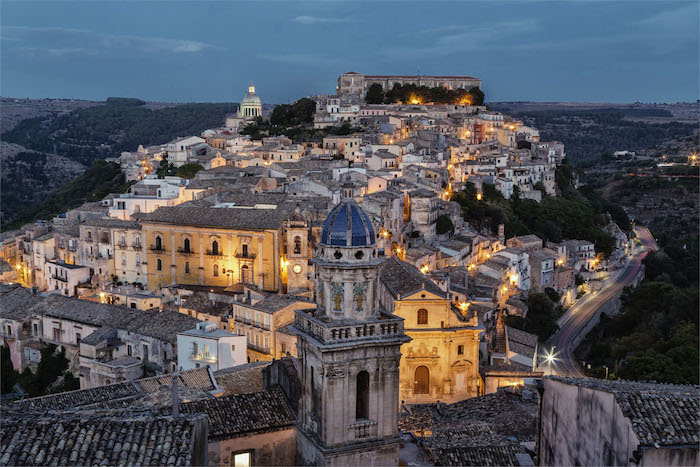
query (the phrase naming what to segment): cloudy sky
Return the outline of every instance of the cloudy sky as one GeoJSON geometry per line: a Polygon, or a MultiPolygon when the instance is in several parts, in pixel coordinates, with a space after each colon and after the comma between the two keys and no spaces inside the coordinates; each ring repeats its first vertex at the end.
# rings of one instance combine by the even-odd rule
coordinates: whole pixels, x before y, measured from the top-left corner
{"type": "Polygon", "coordinates": [[[334,92],[337,75],[349,70],[372,74],[419,74],[470,75],[483,79],[487,100],[542,100],[630,102],[695,101],[699,96],[699,1],[631,1],[615,2],[588,0],[558,2],[521,0],[508,2],[389,2],[329,1],[310,3],[270,2],[89,2],[3,2],[0,6],[0,93],[4,96],[104,99],[109,96],[124,96],[163,101],[238,101],[252,80],[264,102],[281,104],[309,94],[334,92]]]}

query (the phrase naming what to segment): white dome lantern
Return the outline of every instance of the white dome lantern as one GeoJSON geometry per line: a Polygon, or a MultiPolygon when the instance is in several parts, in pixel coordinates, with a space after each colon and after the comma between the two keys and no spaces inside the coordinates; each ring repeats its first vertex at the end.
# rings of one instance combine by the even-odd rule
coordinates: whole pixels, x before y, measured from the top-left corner
{"type": "Polygon", "coordinates": [[[260,98],[256,94],[254,85],[251,83],[247,94],[243,97],[238,112],[238,118],[253,119],[262,116],[262,103],[260,98]]]}

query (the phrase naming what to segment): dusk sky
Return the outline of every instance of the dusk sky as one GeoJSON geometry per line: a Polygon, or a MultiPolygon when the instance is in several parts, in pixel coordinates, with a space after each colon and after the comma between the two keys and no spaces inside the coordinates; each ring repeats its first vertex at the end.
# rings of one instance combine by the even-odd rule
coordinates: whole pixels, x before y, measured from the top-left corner
{"type": "Polygon", "coordinates": [[[252,81],[264,103],[280,103],[317,93],[333,93],[338,75],[349,70],[370,74],[417,74],[468,75],[482,78],[487,101],[508,100],[642,102],[696,101],[699,91],[699,1],[635,1],[623,2],[571,1],[359,3],[355,2],[284,3],[162,2],[133,3],[1,2],[1,70],[0,93],[4,96],[103,99],[109,96],[125,96],[160,101],[239,101],[252,81]]]}

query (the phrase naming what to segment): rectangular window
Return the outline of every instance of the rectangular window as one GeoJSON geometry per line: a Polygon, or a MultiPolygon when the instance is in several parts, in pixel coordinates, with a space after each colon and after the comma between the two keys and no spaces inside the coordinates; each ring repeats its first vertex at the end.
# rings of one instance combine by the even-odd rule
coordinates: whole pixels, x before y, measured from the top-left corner
{"type": "Polygon", "coordinates": [[[143,359],[144,361],[148,361],[149,353],[149,349],[148,345],[144,344],[143,343],[142,349],[143,347],[143,359]]]}
{"type": "Polygon", "coordinates": [[[286,354],[286,345],[287,344],[283,343],[281,345],[281,351],[283,355],[286,354]]]}
{"type": "Polygon", "coordinates": [[[463,355],[464,353],[464,346],[462,345],[458,345],[457,350],[457,354],[459,355],[463,355]]]}
{"type": "Polygon", "coordinates": [[[231,347],[231,351],[234,352],[235,352],[235,344],[232,344],[231,347]]]}
{"type": "Polygon", "coordinates": [[[7,325],[7,334],[10,335],[12,334],[12,329],[11,325],[7,325]]]}
{"type": "Polygon", "coordinates": [[[33,323],[33,336],[37,337],[38,335],[39,337],[38,323],[33,323]]]}
{"type": "Polygon", "coordinates": [[[81,335],[80,333],[76,333],[76,344],[79,345],[80,345],[81,339],[81,335]]]}
{"type": "Polygon", "coordinates": [[[133,350],[132,351],[132,347],[131,345],[127,345],[127,354],[128,356],[132,356],[133,350]]]}

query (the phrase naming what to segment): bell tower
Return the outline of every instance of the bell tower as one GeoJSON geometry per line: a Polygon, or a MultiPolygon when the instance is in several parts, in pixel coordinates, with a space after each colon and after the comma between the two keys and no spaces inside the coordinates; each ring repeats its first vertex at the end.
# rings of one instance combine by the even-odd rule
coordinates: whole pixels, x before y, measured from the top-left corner
{"type": "Polygon", "coordinates": [[[300,424],[297,431],[297,463],[307,465],[399,465],[398,413],[400,345],[411,340],[403,332],[403,320],[379,309],[378,284],[379,271],[384,259],[377,256],[376,235],[368,215],[351,199],[346,198],[332,210],[324,224],[314,263],[316,311],[296,311],[294,327],[298,337],[298,354],[302,362],[302,394],[300,406],[300,424]]]}
{"type": "Polygon", "coordinates": [[[291,294],[309,293],[313,282],[309,277],[310,273],[309,261],[311,248],[309,237],[309,223],[304,217],[297,206],[291,218],[285,222],[285,229],[286,257],[283,259],[286,270],[286,293],[291,294]]]}

